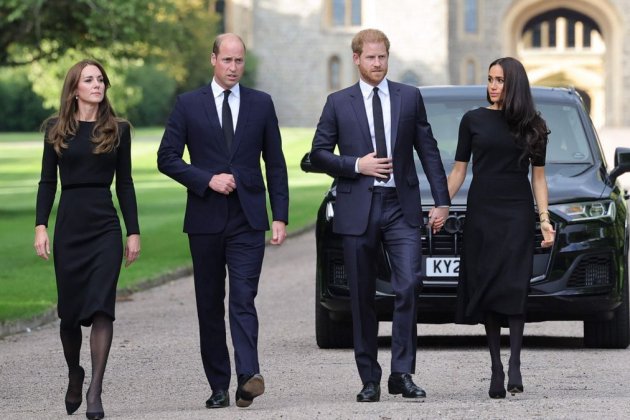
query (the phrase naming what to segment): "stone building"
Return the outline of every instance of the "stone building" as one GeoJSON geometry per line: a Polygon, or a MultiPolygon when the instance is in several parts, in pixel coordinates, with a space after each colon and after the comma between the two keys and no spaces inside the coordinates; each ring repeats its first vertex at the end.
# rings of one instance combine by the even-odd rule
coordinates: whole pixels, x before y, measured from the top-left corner
{"type": "Polygon", "coordinates": [[[624,104],[630,100],[630,70],[625,72],[630,60],[630,0],[282,0],[225,0],[224,21],[226,30],[240,34],[257,60],[257,87],[273,95],[281,124],[287,126],[315,126],[327,94],[356,82],[358,75],[352,60],[350,42],[355,33],[362,28],[373,27],[383,30],[391,40],[389,79],[415,85],[462,84],[485,84],[488,63],[501,56],[514,56],[525,64],[532,84],[550,86],[575,86],[590,107],[593,120],[599,126],[630,126],[630,114],[624,111],[624,104]]]}

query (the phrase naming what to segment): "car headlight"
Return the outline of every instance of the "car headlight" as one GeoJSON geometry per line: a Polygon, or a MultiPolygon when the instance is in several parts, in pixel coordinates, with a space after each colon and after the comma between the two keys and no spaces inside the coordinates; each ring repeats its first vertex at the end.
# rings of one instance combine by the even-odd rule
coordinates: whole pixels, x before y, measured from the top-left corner
{"type": "Polygon", "coordinates": [[[576,222],[590,220],[598,220],[615,221],[616,209],[614,201],[610,200],[602,200],[600,201],[569,203],[553,205],[549,207],[551,211],[567,220],[569,222],[576,222]]]}

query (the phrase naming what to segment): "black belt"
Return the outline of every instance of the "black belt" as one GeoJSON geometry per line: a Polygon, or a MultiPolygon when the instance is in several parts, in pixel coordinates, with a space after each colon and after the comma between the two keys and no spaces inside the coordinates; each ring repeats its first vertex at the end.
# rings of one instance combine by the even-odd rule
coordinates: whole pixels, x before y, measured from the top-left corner
{"type": "Polygon", "coordinates": [[[373,193],[388,194],[395,193],[396,189],[394,187],[374,186],[369,188],[373,193]]]}
{"type": "Polygon", "coordinates": [[[111,186],[105,183],[80,183],[78,184],[72,184],[62,185],[62,191],[81,188],[105,188],[109,189],[110,187],[111,186]]]}

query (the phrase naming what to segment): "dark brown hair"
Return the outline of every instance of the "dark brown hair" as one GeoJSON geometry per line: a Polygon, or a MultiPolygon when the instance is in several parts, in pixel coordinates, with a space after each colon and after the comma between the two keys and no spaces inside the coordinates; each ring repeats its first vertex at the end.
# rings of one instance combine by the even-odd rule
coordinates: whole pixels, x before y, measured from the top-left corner
{"type": "Polygon", "coordinates": [[[96,66],[101,72],[105,86],[103,99],[98,106],[97,119],[93,129],[91,141],[95,146],[93,150],[93,154],[110,153],[119,143],[118,123],[126,120],[117,118],[107,96],[107,91],[110,86],[110,81],[102,65],[93,59],[85,59],[73,65],[67,72],[61,94],[59,112],[45,120],[41,128],[47,132],[47,141],[52,144],[57,154],[61,155],[63,149],[67,148],[69,139],[76,135],[79,123],[77,117],[78,107],[76,92],[82,71],[88,65],[96,66]]]}
{"type": "MultiPolygon", "coordinates": [[[[489,65],[489,69],[498,64],[503,69],[504,77],[504,82],[502,94],[502,106],[501,111],[507,120],[510,131],[516,138],[517,143],[523,148],[522,158],[530,156],[543,156],[550,132],[545,121],[535,107],[532,96],[528,77],[524,67],[517,59],[510,57],[496,59],[489,65]]],[[[488,91],[486,91],[488,102],[492,104],[488,91]]]]}

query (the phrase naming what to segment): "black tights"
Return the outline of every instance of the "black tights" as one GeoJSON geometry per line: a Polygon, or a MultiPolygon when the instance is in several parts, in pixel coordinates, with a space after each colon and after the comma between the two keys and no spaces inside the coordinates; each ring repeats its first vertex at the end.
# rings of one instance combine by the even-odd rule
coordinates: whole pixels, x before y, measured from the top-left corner
{"type": "MultiPolygon", "coordinates": [[[[102,313],[94,314],[90,337],[90,347],[92,367],[92,379],[86,396],[87,400],[87,412],[96,412],[103,411],[101,400],[102,383],[105,370],[112,341],[113,333],[113,322],[110,317],[102,313]]],[[[65,358],[69,369],[70,379],[79,369],[80,352],[82,341],[82,337],[81,326],[71,329],[64,329],[60,330],[60,334],[65,358]]],[[[74,401],[81,401],[81,389],[79,388],[77,397],[75,388],[68,394],[67,399],[74,401]]]]}
{"type": "MultiPolygon", "coordinates": [[[[521,353],[524,329],[524,316],[520,315],[516,316],[508,316],[508,324],[510,332],[510,348],[511,352],[508,371],[509,379],[509,383],[521,384],[522,380],[520,370],[520,357],[521,353]]],[[[487,314],[485,321],[485,327],[491,360],[492,371],[498,373],[503,371],[503,367],[500,356],[501,323],[498,315],[491,312],[487,314]]]]}

